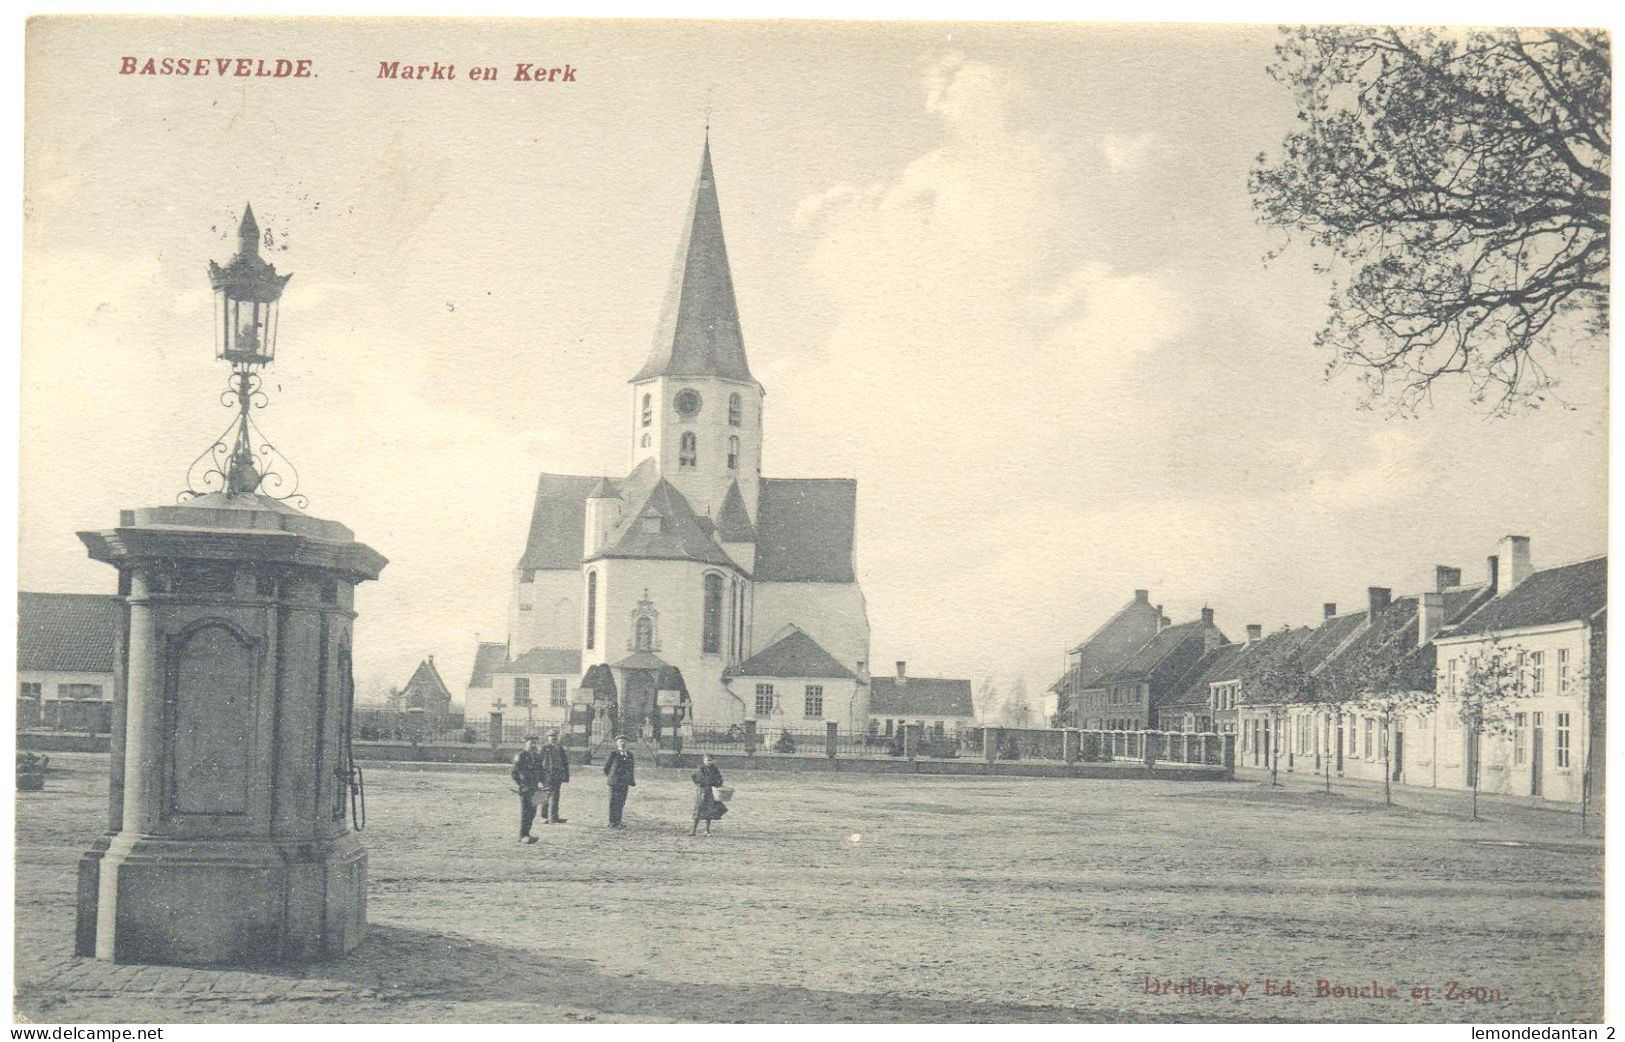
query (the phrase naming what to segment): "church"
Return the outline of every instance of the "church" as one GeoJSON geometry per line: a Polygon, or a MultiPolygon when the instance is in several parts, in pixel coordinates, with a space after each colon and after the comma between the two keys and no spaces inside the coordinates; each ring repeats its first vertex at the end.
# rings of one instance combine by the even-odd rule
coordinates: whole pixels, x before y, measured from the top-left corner
{"type": "MultiPolygon", "coordinates": [[[[707,139],[652,350],[631,379],[626,408],[628,471],[624,476],[542,474],[538,482],[527,542],[514,574],[506,655],[518,663],[534,650],[575,651],[579,659],[558,654],[531,657],[580,663],[574,691],[589,687],[623,731],[647,731],[660,692],[678,692],[689,725],[725,728],[755,719],[763,732],[837,724],[844,730],[866,730],[869,713],[869,622],[857,576],[854,539],[857,491],[854,480],[763,477],[765,391],[750,370],[730,271],[710,150],[707,139]]],[[[470,720],[478,718],[470,686],[470,720]]]]}

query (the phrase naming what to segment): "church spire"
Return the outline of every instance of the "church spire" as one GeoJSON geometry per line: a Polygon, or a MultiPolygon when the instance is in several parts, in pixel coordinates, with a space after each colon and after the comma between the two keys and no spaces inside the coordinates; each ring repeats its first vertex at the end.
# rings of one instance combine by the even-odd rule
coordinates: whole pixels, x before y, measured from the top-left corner
{"type": "Polygon", "coordinates": [[[651,355],[632,382],[663,376],[708,376],[747,381],[753,381],[746,359],[724,240],[712,165],[707,129],[701,164],[651,355]]]}

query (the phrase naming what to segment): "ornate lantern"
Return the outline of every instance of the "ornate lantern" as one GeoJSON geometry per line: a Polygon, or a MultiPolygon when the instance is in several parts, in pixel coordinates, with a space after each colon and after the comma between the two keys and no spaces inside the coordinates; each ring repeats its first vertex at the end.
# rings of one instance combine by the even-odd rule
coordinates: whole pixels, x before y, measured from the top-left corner
{"type": "Polygon", "coordinates": [[[266,262],[259,254],[260,231],[250,206],[246,206],[239,230],[239,251],[224,268],[211,261],[209,269],[215,304],[216,357],[237,365],[252,366],[268,364],[274,359],[277,328],[277,307],[284,288],[291,275],[278,275],[273,265],[266,262]]]}

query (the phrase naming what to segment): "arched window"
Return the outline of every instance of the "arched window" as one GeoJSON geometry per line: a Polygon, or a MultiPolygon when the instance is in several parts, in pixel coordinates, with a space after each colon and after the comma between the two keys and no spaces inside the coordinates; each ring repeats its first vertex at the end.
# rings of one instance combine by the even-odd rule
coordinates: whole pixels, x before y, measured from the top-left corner
{"type": "Polygon", "coordinates": [[[738,616],[738,584],[736,580],[729,587],[729,651],[729,659],[737,662],[738,654],[738,647],[735,641],[735,627],[732,622],[738,616]]]}
{"type": "Polygon", "coordinates": [[[680,451],[679,462],[680,468],[691,469],[697,467],[697,440],[694,431],[684,431],[680,440],[680,451]]]}
{"type": "Polygon", "coordinates": [[[641,448],[648,448],[651,443],[651,434],[646,433],[641,436],[641,448]]]}
{"type": "Polygon", "coordinates": [[[729,470],[737,470],[740,445],[739,437],[735,436],[730,436],[728,444],[727,465],[729,470]]]}
{"type": "Polygon", "coordinates": [[[719,653],[721,644],[722,620],[722,576],[712,573],[705,576],[704,585],[702,653],[719,653]]]}
{"type": "Polygon", "coordinates": [[[745,621],[746,601],[745,588],[741,582],[736,581],[735,585],[738,593],[737,634],[736,655],[743,659],[745,653],[745,621]]]}
{"type": "Polygon", "coordinates": [[[654,622],[648,615],[638,617],[635,624],[634,650],[640,652],[652,652],[654,648],[654,622]]]}
{"type": "Polygon", "coordinates": [[[728,411],[730,426],[737,427],[742,426],[742,404],[741,397],[737,392],[730,395],[728,411]]]}
{"type": "Polygon", "coordinates": [[[641,426],[646,427],[651,426],[652,420],[652,405],[651,396],[646,393],[642,398],[641,426]]]}
{"type": "Polygon", "coordinates": [[[588,650],[595,649],[597,586],[597,577],[596,572],[589,572],[587,579],[586,619],[586,630],[585,645],[588,650]]]}

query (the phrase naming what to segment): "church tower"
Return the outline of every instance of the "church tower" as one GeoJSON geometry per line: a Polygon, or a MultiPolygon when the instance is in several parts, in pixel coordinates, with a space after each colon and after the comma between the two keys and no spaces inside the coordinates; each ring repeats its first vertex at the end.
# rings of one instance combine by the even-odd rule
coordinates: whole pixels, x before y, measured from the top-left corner
{"type": "Polygon", "coordinates": [[[748,368],[728,261],[707,136],[697,179],[651,355],[632,380],[633,468],[651,460],[661,476],[681,491],[696,511],[718,521],[726,508],[737,515],[737,504],[730,506],[730,488],[735,484],[750,522],[756,522],[761,466],[763,391],[748,368]]]}

